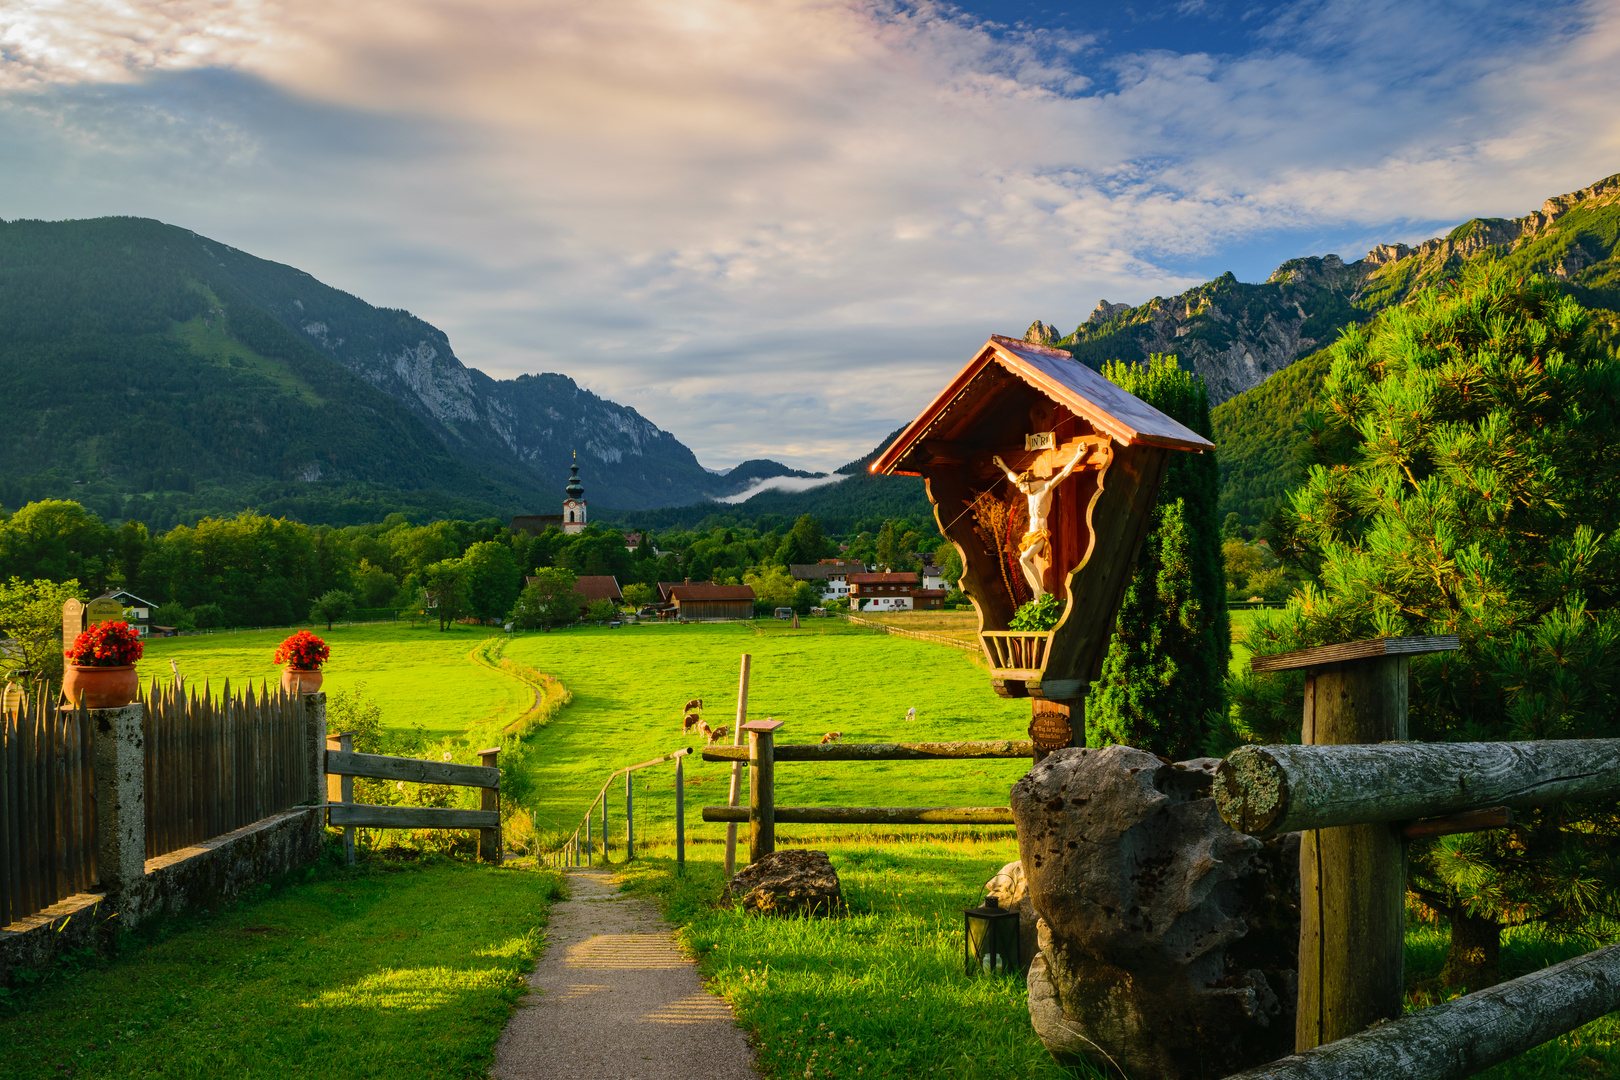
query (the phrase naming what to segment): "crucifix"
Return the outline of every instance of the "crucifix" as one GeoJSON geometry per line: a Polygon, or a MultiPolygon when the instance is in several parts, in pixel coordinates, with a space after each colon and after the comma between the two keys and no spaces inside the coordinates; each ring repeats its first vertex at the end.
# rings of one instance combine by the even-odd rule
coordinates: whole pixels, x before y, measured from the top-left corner
{"type": "Polygon", "coordinates": [[[1091,448],[1082,442],[1069,463],[1058,473],[1046,479],[1038,478],[1032,470],[1017,474],[999,456],[993,456],[992,461],[1005,472],[1010,482],[1028,498],[1028,529],[1019,544],[1019,564],[1032,591],[1034,601],[1039,601],[1046,593],[1043,570],[1036,564],[1038,559],[1049,559],[1051,534],[1048,526],[1055,490],[1072,472],[1091,448]]]}

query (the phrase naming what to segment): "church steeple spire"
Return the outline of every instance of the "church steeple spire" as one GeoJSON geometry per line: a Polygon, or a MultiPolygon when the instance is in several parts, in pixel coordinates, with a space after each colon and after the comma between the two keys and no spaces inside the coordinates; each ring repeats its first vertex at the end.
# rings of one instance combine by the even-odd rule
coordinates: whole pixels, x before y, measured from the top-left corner
{"type": "Polygon", "coordinates": [[[563,507],[563,529],[565,533],[576,533],[582,531],[586,522],[586,504],[584,498],[584,490],[578,475],[577,451],[575,451],[569,483],[565,489],[566,498],[563,507]]]}

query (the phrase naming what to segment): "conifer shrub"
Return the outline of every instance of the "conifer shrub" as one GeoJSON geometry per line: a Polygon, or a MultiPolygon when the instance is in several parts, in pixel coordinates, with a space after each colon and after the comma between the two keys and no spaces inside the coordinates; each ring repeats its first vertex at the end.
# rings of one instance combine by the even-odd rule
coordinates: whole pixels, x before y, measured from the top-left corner
{"type": "MultiPolygon", "coordinates": [[[[1467,266],[1456,281],[1384,313],[1373,326],[1347,329],[1333,349],[1332,371],[1315,406],[1317,460],[1292,499],[1277,549],[1315,576],[1283,612],[1258,620],[1249,643],[1260,654],[1379,636],[1458,634],[1462,649],[1412,660],[1408,735],[1427,742],[1620,737],[1620,625],[1615,611],[1620,585],[1620,364],[1591,334],[1589,314],[1554,281],[1514,278],[1500,264],[1484,261],[1467,266]]],[[[1450,953],[1440,982],[1475,989],[1497,982],[1501,929],[1526,923],[1579,932],[1597,915],[1620,916],[1620,816],[1613,805],[1571,804],[1521,812],[1514,828],[1413,843],[1409,891],[1451,927],[1450,953]]],[[[1281,742],[1300,738],[1302,675],[1292,673],[1235,679],[1232,741],[1281,742]]]]}
{"type": "MultiPolygon", "coordinates": [[[[1225,711],[1224,682],[1230,649],[1230,624],[1226,608],[1219,500],[1219,475],[1214,453],[1173,452],[1147,534],[1129,583],[1099,681],[1092,686],[1086,705],[1087,746],[1125,744],[1179,761],[1200,754],[1212,717],[1225,711]]],[[[1144,364],[1114,363],[1103,370],[1110,380],[1201,435],[1212,435],[1207,391],[1199,377],[1181,368],[1175,356],[1154,355],[1144,364]]]]}

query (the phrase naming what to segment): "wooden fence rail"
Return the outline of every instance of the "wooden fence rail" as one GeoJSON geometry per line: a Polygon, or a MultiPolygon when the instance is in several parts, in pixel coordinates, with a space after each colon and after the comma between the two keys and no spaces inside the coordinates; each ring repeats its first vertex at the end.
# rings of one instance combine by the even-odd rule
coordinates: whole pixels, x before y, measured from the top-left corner
{"type": "Polygon", "coordinates": [[[235,693],[227,679],[217,700],[205,682],[201,694],[176,680],[165,687],[154,679],[141,700],[145,791],[145,854],[152,859],[223,834],[312,800],[304,751],[306,721],[302,699],[262,683],[257,693],[251,686],[235,693]]]}
{"type": "Polygon", "coordinates": [[[1400,1077],[1427,1080],[1459,1080],[1504,1061],[1620,1008],[1620,944],[1600,949],[1479,992],[1412,1013],[1339,1040],[1232,1076],[1227,1080],[1393,1080],[1400,1077]]]}
{"type": "Polygon", "coordinates": [[[0,712],[0,927],[42,910],[67,897],[91,890],[97,881],[96,804],[91,718],[87,710],[57,709],[44,683],[39,683],[16,706],[0,712]]]}
{"type": "Polygon", "coordinates": [[[1243,746],[1226,757],[1218,772],[1214,793],[1223,818],[1237,830],[1262,836],[1313,829],[1408,820],[1502,806],[1523,808],[1581,799],[1613,799],[1620,795],[1620,738],[1502,743],[1391,743],[1372,745],[1243,746]]]}
{"type": "Polygon", "coordinates": [[[775,735],[782,721],[752,721],[739,727],[750,736],[747,746],[707,747],[702,754],[705,761],[747,762],[750,767],[749,806],[704,806],[701,816],[705,822],[750,823],[750,863],[775,851],[775,824],[984,825],[1015,825],[1010,807],[780,807],[775,804],[774,771],[775,762],[834,761],[956,760],[1028,758],[1034,748],[1030,741],[1006,740],[967,742],[872,744],[806,744],[775,746],[775,735]]]}
{"type": "Polygon", "coordinates": [[[481,766],[353,752],[353,732],[328,735],[325,764],[328,781],[328,824],[344,828],[346,859],[351,866],[355,861],[355,828],[430,829],[478,829],[480,860],[499,864],[503,857],[499,797],[501,774],[496,764],[499,746],[479,751],[481,766]],[[481,788],[481,808],[477,809],[360,804],[353,801],[353,777],[360,777],[481,788]]]}

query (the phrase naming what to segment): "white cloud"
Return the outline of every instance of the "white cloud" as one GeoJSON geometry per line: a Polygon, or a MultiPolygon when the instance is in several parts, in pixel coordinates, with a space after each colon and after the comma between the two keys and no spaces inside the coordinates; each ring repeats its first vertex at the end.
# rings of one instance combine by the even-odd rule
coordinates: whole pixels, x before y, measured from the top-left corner
{"type": "Polygon", "coordinates": [[[1106,54],[1087,36],[997,31],[945,6],[842,2],[468,0],[12,2],[0,19],[0,170],[0,216],[151,214],[295,266],[379,304],[407,307],[447,330],[463,361],[497,375],[556,369],[643,412],[710,460],[766,456],[822,469],[855,457],[922,405],[989,332],[1020,333],[1034,317],[1072,326],[1103,296],[1135,302],[1203,279],[1202,262],[1254,237],[1297,231],[1410,238],[1412,229],[1480,213],[1520,213],[1619,167],[1620,21],[1609,4],[1563,9],[1540,22],[1473,9],[1337,3],[1291,8],[1248,55],[1106,54]]]}

